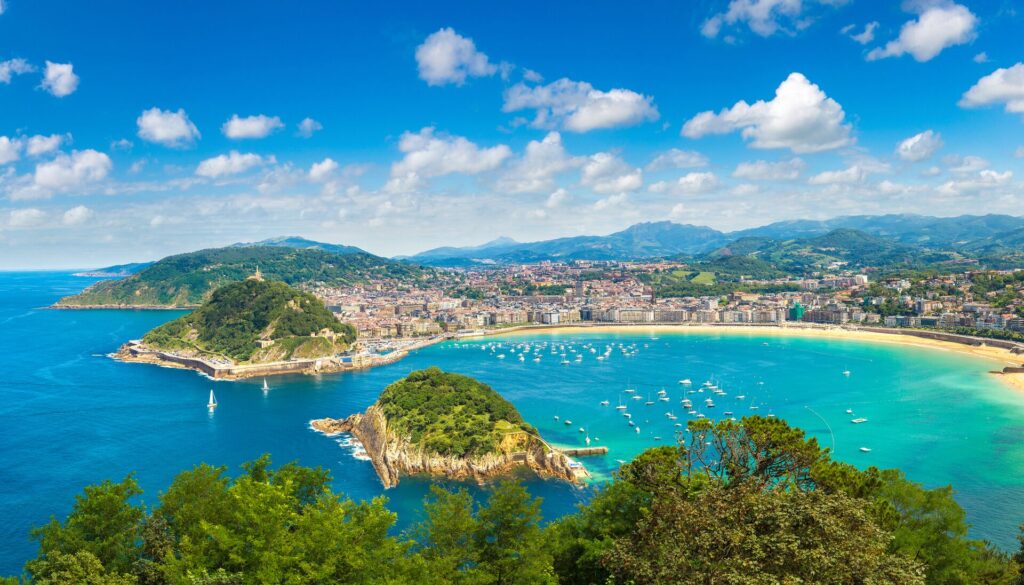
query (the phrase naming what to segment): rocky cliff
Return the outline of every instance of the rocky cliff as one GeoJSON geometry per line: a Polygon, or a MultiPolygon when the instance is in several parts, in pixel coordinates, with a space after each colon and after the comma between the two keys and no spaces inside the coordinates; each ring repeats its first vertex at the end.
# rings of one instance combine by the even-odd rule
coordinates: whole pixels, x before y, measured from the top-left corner
{"type": "Polygon", "coordinates": [[[559,451],[551,449],[544,441],[525,432],[510,433],[503,438],[496,452],[470,457],[451,457],[428,452],[391,430],[387,418],[375,404],[364,413],[355,414],[345,419],[321,419],[312,421],[311,425],[315,430],[329,434],[350,433],[361,442],[386,489],[398,485],[401,475],[427,475],[484,482],[489,479],[507,474],[521,468],[528,468],[541,477],[552,477],[576,483],[585,472],[581,467],[573,468],[571,459],[559,451]]]}

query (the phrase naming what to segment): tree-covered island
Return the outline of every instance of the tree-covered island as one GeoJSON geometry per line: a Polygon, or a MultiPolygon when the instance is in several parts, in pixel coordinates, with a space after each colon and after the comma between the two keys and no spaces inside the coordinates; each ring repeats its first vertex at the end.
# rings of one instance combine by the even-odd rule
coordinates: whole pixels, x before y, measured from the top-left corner
{"type": "Polygon", "coordinates": [[[347,432],[355,436],[363,445],[384,485],[388,488],[398,484],[401,475],[420,474],[475,480],[479,482],[525,468],[544,476],[575,481],[583,469],[558,450],[552,449],[522,417],[515,407],[489,386],[471,378],[433,367],[415,372],[385,388],[376,402],[365,411],[342,420],[321,419],[311,422],[314,429],[327,433],[347,432]]]}

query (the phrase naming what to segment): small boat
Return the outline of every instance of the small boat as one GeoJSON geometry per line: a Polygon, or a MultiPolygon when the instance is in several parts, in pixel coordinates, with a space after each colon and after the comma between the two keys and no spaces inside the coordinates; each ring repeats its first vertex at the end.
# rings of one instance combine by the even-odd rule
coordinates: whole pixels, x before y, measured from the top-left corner
{"type": "Polygon", "coordinates": [[[623,413],[623,416],[628,419],[632,419],[631,418],[632,415],[629,413],[623,413]]]}
{"type": "Polygon", "coordinates": [[[670,400],[671,399],[667,396],[661,396],[660,398],[659,396],[659,401],[665,402],[669,402],[670,400]]]}
{"type": "Polygon", "coordinates": [[[266,394],[269,390],[270,389],[265,378],[263,380],[262,391],[266,394]]]}
{"type": "Polygon", "coordinates": [[[654,402],[650,399],[650,395],[649,395],[647,400],[645,403],[645,405],[649,406],[654,405],[654,402]]]}
{"type": "Polygon", "coordinates": [[[622,400],[620,395],[619,399],[619,403],[617,407],[615,408],[618,410],[623,411],[627,409],[627,405],[622,404],[622,400]]]}
{"type": "Polygon", "coordinates": [[[212,389],[210,391],[208,405],[208,409],[212,412],[218,405],[216,398],[212,389]]]}
{"type": "Polygon", "coordinates": [[[505,359],[505,354],[498,354],[497,357],[499,359],[505,359]]]}
{"type": "Polygon", "coordinates": [[[629,426],[635,426],[635,423],[631,420],[629,420],[628,423],[629,426]]]}
{"type": "Polygon", "coordinates": [[[667,393],[667,391],[663,388],[658,391],[658,395],[661,396],[665,396],[667,393]]]}
{"type": "Polygon", "coordinates": [[[732,416],[734,413],[731,411],[726,411],[722,414],[725,416],[732,416]]]}
{"type": "Polygon", "coordinates": [[[851,420],[851,423],[856,424],[861,424],[866,422],[869,420],[866,418],[856,418],[851,420]]]}
{"type": "Polygon", "coordinates": [[[866,447],[861,447],[858,449],[862,452],[866,453],[871,452],[871,449],[866,447]]]}
{"type": "Polygon", "coordinates": [[[851,375],[851,371],[847,370],[845,370],[841,373],[845,376],[848,377],[851,375]]]}
{"type": "Polygon", "coordinates": [[[851,415],[853,414],[853,410],[851,409],[846,409],[846,414],[850,414],[851,415]]]}
{"type": "Polygon", "coordinates": [[[557,420],[561,420],[560,419],[559,415],[554,415],[554,420],[559,421],[557,420]]]}
{"type": "Polygon", "coordinates": [[[637,400],[643,400],[643,397],[639,395],[634,395],[633,394],[632,399],[637,400]]]}
{"type": "Polygon", "coordinates": [[[585,437],[585,443],[588,447],[591,444],[591,440],[589,436],[589,435],[585,437]]]}
{"type": "Polygon", "coordinates": [[[682,385],[688,386],[692,384],[692,381],[689,379],[683,379],[678,382],[678,383],[682,385]]]}
{"type": "Polygon", "coordinates": [[[571,420],[567,419],[564,422],[565,425],[570,426],[571,426],[572,422],[571,420]]]}
{"type": "Polygon", "coordinates": [[[610,405],[610,401],[606,400],[604,400],[600,402],[601,407],[602,406],[608,406],[610,405]]]}
{"type": "Polygon", "coordinates": [[[739,400],[743,400],[747,397],[744,395],[738,395],[735,397],[739,400]]]}
{"type": "Polygon", "coordinates": [[[638,435],[640,432],[640,427],[635,427],[635,431],[638,435]]]}
{"type": "Polygon", "coordinates": [[[582,427],[581,427],[577,430],[581,433],[585,433],[586,432],[584,428],[582,427]]]}

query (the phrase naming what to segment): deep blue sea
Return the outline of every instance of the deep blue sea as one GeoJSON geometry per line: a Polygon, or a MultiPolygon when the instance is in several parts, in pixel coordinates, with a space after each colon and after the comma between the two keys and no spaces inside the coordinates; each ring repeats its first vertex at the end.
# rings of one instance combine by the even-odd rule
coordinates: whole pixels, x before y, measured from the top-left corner
{"type": "MultiPolygon", "coordinates": [[[[150,505],[178,472],[201,462],[227,466],[236,473],[240,464],[269,452],[276,461],[325,466],[333,473],[335,489],[359,500],[385,494],[403,526],[415,520],[429,482],[406,478],[396,489],[383,490],[370,464],[353,456],[353,449],[307,428],[312,418],[345,416],[369,406],[384,386],[415,369],[433,365],[480,378],[511,400],[549,441],[563,445],[582,445],[585,435],[610,448],[608,456],[583,460],[599,479],[646,447],[672,441],[676,426],[689,418],[679,400],[688,395],[677,380],[690,378],[696,387],[713,378],[728,394],[714,397],[715,409],[703,408],[705,393],[689,395],[701,412],[720,417],[724,412],[774,414],[808,431],[840,458],[858,465],[899,466],[911,478],[931,487],[952,484],[973,525],[973,533],[1009,549],[1024,515],[1024,398],[987,373],[993,364],[953,352],[887,344],[750,334],[667,333],[631,329],[628,333],[522,334],[432,346],[390,366],[357,373],[272,378],[270,393],[260,391],[260,381],[213,382],[193,372],[117,362],[105,356],[124,342],[181,313],[157,311],[57,311],[44,308],[94,281],[61,273],[0,273],[0,575],[17,573],[35,550],[29,529],[70,511],[74,496],[89,484],[135,472],[150,505]],[[640,432],[614,409],[622,398],[640,432]],[[212,416],[205,406],[211,387],[221,404],[212,416]],[[851,425],[848,409],[869,422],[851,425]],[[633,386],[641,401],[622,391],[633,386]],[[670,401],[657,400],[662,387],[670,401]]],[[[531,480],[530,492],[543,498],[548,519],[572,511],[588,492],[556,482],[531,480]]]]}

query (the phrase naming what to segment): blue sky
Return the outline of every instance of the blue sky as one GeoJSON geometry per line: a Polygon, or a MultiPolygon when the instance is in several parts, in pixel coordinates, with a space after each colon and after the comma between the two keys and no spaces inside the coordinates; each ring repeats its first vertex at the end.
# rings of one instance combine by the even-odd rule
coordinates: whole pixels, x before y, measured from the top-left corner
{"type": "Polygon", "coordinates": [[[522,240],[614,231],[639,221],[670,220],[732,230],[784,219],[904,212],[931,214],[1020,213],[1024,206],[1024,28],[1019,1],[732,0],[689,2],[522,2],[503,7],[477,2],[171,2],[3,0],[0,24],[0,268],[93,266],[287,234],[360,246],[377,254],[407,254],[438,245],[476,244],[504,234],[522,240]]]}

